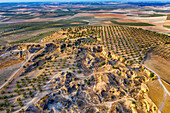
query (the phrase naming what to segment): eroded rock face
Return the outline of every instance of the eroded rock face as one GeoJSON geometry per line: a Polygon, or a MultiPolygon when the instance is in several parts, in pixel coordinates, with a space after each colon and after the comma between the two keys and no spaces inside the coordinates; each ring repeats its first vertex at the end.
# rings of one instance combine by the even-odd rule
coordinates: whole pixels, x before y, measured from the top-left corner
{"type": "Polygon", "coordinates": [[[60,82],[62,85],[66,85],[75,80],[76,80],[76,77],[73,73],[67,72],[65,74],[60,76],[60,82]]]}
{"type": "Polygon", "coordinates": [[[78,67],[82,69],[83,71],[82,75],[64,71],[59,74],[59,76],[52,81],[54,86],[53,93],[47,95],[39,101],[37,102],[36,107],[29,108],[30,111],[46,112],[55,113],[55,112],[68,113],[72,112],[76,113],[85,112],[91,112],[95,113],[100,112],[125,112],[127,113],[136,112],[142,108],[142,112],[151,111],[155,106],[153,102],[147,96],[148,88],[144,83],[147,78],[142,74],[142,70],[140,66],[135,69],[129,68],[119,59],[117,60],[110,57],[109,53],[105,56],[103,56],[103,53],[92,53],[88,54],[87,49],[83,48],[77,48],[76,58],[75,59],[78,67]],[[105,65],[101,65],[104,61],[105,65]],[[149,105],[149,108],[144,108],[149,105]],[[143,106],[139,105],[142,103],[143,106]]]}

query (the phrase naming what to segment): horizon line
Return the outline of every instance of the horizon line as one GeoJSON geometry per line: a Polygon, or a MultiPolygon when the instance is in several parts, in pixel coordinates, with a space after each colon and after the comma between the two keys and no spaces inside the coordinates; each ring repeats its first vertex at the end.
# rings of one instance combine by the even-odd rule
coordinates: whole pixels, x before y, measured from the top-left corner
{"type": "Polygon", "coordinates": [[[170,3],[170,1],[158,1],[160,0],[154,1],[155,0],[151,1],[153,0],[149,1],[139,1],[141,0],[137,1],[130,1],[132,0],[128,1],[109,1],[111,0],[107,1],[102,0],[98,1],[21,1],[23,2],[17,1],[18,2],[14,1],[7,1],[1,2],[0,0],[0,3],[72,3],[70,2],[75,3],[86,2],[87,4],[87,2],[91,3],[104,2],[108,2],[123,3],[170,3]]]}

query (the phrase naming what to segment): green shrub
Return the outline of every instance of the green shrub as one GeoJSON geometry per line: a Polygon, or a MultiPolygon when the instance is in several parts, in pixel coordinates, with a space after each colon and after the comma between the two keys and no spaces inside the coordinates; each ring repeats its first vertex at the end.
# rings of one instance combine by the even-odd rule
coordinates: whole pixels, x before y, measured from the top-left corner
{"type": "Polygon", "coordinates": [[[133,102],[132,100],[132,104],[135,104],[134,100],[133,102]]]}
{"type": "Polygon", "coordinates": [[[12,93],[11,95],[8,96],[12,98],[13,96],[13,95],[12,93]]]}
{"type": "Polygon", "coordinates": [[[103,62],[102,61],[101,66],[105,65],[105,62],[103,62]]]}
{"type": "Polygon", "coordinates": [[[8,109],[6,109],[6,113],[10,113],[10,110],[8,109]]]}
{"type": "Polygon", "coordinates": [[[21,100],[20,96],[18,99],[17,97],[17,101],[21,101],[21,100]]]}
{"type": "Polygon", "coordinates": [[[20,101],[19,100],[19,105],[22,107],[25,105],[20,101]]]}
{"type": "Polygon", "coordinates": [[[83,71],[79,70],[78,69],[77,73],[81,73],[83,71]]]}
{"type": "Polygon", "coordinates": [[[154,77],[154,73],[151,72],[150,75],[150,77],[154,77]]]}
{"type": "Polygon", "coordinates": [[[120,69],[118,67],[112,66],[113,69],[120,69]]]}
{"type": "Polygon", "coordinates": [[[86,85],[90,85],[90,82],[89,81],[85,82],[88,84],[86,85]]]}
{"type": "Polygon", "coordinates": [[[110,53],[108,57],[111,58],[112,58],[112,55],[110,53]]]}
{"type": "Polygon", "coordinates": [[[2,90],[1,93],[2,94],[4,94],[6,92],[2,90]]]}
{"type": "Polygon", "coordinates": [[[39,70],[43,68],[41,67],[40,65],[38,68],[39,70]]]}

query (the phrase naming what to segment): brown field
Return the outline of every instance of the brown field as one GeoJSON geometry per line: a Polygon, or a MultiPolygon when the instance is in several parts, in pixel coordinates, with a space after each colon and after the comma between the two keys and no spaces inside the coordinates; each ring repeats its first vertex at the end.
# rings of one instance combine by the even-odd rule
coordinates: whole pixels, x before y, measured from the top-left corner
{"type": "MultiPolygon", "coordinates": [[[[164,106],[163,110],[162,108],[162,113],[169,113],[170,111],[169,107],[170,105],[170,96],[166,95],[166,100],[164,106]]],[[[166,89],[170,92],[170,85],[166,82],[162,80],[163,85],[167,88],[166,89]]]]}
{"type": "Polygon", "coordinates": [[[159,80],[153,80],[155,81],[148,82],[147,85],[149,88],[149,93],[148,94],[151,99],[156,105],[158,108],[160,107],[164,99],[164,91],[159,82],[157,81],[159,80]]]}
{"type": "Polygon", "coordinates": [[[144,63],[144,64],[154,71],[164,80],[170,83],[170,75],[169,77],[170,71],[170,61],[168,61],[163,58],[162,58],[159,56],[152,54],[148,54],[148,58],[147,59],[144,63]]]}
{"type": "Polygon", "coordinates": [[[125,15],[117,14],[101,13],[79,13],[73,16],[76,16],[74,17],[88,16],[95,16],[95,18],[120,18],[127,17],[125,15]]]}
{"type": "Polygon", "coordinates": [[[108,12],[112,13],[114,11],[110,10],[98,10],[96,11],[81,11],[83,12],[87,12],[85,13],[90,12],[95,12],[93,13],[98,12],[103,12],[103,13],[107,12],[110,13],[108,12]]]}
{"type": "Polygon", "coordinates": [[[130,17],[128,18],[134,20],[139,21],[137,20],[149,23],[156,24],[160,25],[161,24],[162,26],[165,21],[167,17],[168,16],[163,16],[159,17],[130,17]]]}
{"type": "Polygon", "coordinates": [[[164,26],[170,26],[170,20],[166,20],[164,24],[164,26]]]}
{"type": "Polygon", "coordinates": [[[75,24],[78,25],[83,23],[70,23],[73,24],[75,24]]]}
{"type": "Polygon", "coordinates": [[[170,33],[170,29],[169,29],[165,27],[156,25],[157,26],[135,26],[133,27],[141,28],[147,30],[155,31],[156,32],[160,33],[164,33],[170,36],[170,34],[167,33],[170,33]]]}
{"type": "Polygon", "coordinates": [[[95,18],[120,18],[127,17],[125,15],[115,14],[94,14],[95,18]]]}
{"type": "Polygon", "coordinates": [[[4,83],[4,81],[8,79],[9,76],[13,73],[20,67],[22,63],[20,63],[13,65],[8,67],[8,68],[5,69],[0,71],[0,85],[4,83]]]}
{"type": "MultiPolygon", "coordinates": [[[[169,29],[165,27],[164,26],[165,21],[168,21],[166,20],[167,16],[162,16],[160,17],[128,17],[124,18],[127,19],[124,21],[128,20],[129,22],[132,21],[134,22],[135,21],[147,23],[155,25],[156,26],[133,26],[135,27],[149,30],[154,31],[161,33],[165,33],[169,35],[168,33],[170,32],[170,29],[169,29]]],[[[169,21],[167,24],[169,25],[169,21]]]]}
{"type": "Polygon", "coordinates": [[[15,59],[4,61],[1,60],[0,66],[0,70],[2,70],[6,68],[15,64],[21,63],[24,59],[22,58],[18,59],[15,59]]]}
{"type": "Polygon", "coordinates": [[[170,92],[170,86],[166,81],[162,80],[163,85],[164,85],[169,92],[170,92]]]}
{"type": "MultiPolygon", "coordinates": [[[[74,15],[79,17],[84,16],[95,16],[95,18],[118,18],[120,19],[116,20],[117,22],[134,23],[139,23],[137,22],[141,23],[142,22],[152,24],[156,26],[132,26],[135,27],[140,28],[148,30],[155,31],[160,33],[164,33],[168,35],[170,35],[169,32],[170,34],[170,29],[166,28],[164,24],[166,20],[167,16],[155,17],[129,17],[129,16],[127,17],[126,15],[116,14],[107,14],[101,13],[103,14],[89,13],[77,13],[79,14],[74,15]]],[[[108,21],[105,21],[104,24],[107,24],[112,25],[114,24],[108,21]]],[[[169,21],[168,23],[166,22],[167,24],[165,25],[169,25],[169,21]]],[[[99,24],[101,24],[100,22],[99,24]]]]}
{"type": "Polygon", "coordinates": [[[161,113],[170,113],[170,108],[169,110],[170,106],[170,97],[168,96],[166,96],[166,100],[163,108],[161,113]]]}
{"type": "Polygon", "coordinates": [[[126,19],[120,19],[115,21],[120,22],[121,22],[124,23],[122,22],[129,23],[140,23],[141,21],[134,20],[126,19]]]}
{"type": "Polygon", "coordinates": [[[110,21],[106,21],[103,23],[111,25],[114,24],[110,21]]]}

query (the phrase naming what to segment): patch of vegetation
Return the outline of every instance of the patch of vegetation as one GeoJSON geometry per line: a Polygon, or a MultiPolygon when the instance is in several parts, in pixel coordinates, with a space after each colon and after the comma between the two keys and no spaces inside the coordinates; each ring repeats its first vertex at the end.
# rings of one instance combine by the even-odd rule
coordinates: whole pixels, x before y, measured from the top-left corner
{"type": "Polygon", "coordinates": [[[105,62],[103,62],[102,61],[101,66],[105,65],[105,62]]]}
{"type": "Polygon", "coordinates": [[[163,26],[169,29],[170,29],[170,26],[166,26],[168,25],[164,26],[166,25],[163,26]]]}
{"type": "Polygon", "coordinates": [[[170,20],[170,14],[167,15],[167,20],[170,20]]]}
{"type": "MultiPolygon", "coordinates": [[[[84,21],[68,20],[59,20],[61,21],[49,22],[37,22],[25,23],[17,25],[0,25],[0,30],[4,31],[1,34],[0,32],[0,36],[6,36],[10,35],[24,32],[28,31],[32,31],[37,30],[48,28],[66,27],[75,26],[85,25],[89,23],[84,21]],[[82,23],[80,24],[71,24],[73,23],[82,23]]],[[[35,40],[36,37],[32,37],[28,40],[35,40]]],[[[41,37],[43,36],[40,36],[44,34],[40,34],[39,38],[40,37],[41,37]]]]}
{"type": "Polygon", "coordinates": [[[123,25],[136,26],[155,26],[153,24],[145,23],[130,23],[120,22],[114,21],[112,20],[111,22],[118,25],[123,25]]]}
{"type": "Polygon", "coordinates": [[[119,69],[119,67],[112,66],[113,69],[119,69]]]}
{"type": "Polygon", "coordinates": [[[154,77],[154,73],[151,72],[150,75],[150,77],[154,77]]]}
{"type": "Polygon", "coordinates": [[[41,67],[40,65],[38,68],[39,70],[43,68],[41,67]]]}
{"type": "Polygon", "coordinates": [[[42,33],[35,36],[31,37],[27,39],[17,41],[10,43],[12,44],[16,43],[20,43],[33,42],[37,42],[41,40],[43,38],[47,36],[51,35],[57,31],[50,31],[48,32],[42,33]]]}
{"type": "Polygon", "coordinates": [[[142,15],[139,17],[156,17],[163,16],[167,16],[163,14],[153,14],[151,15],[142,15]]]}

